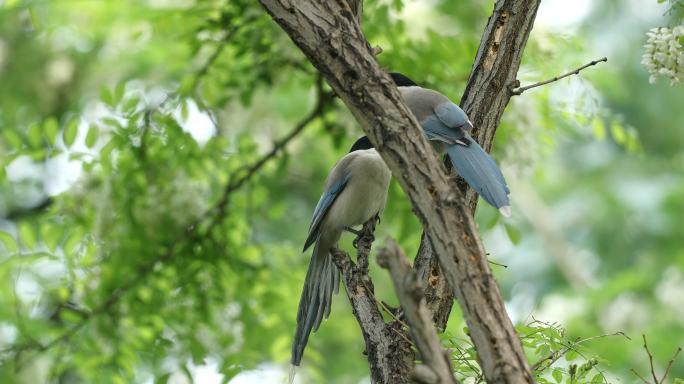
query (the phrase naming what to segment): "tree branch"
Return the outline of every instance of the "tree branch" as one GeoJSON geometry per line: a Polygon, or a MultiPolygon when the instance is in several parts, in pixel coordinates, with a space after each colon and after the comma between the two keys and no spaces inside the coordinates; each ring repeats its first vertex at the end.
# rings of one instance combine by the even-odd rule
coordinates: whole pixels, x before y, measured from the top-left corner
{"type": "Polygon", "coordinates": [[[520,95],[525,91],[557,81],[569,76],[574,75],[578,75],[580,71],[588,67],[593,66],[601,62],[607,62],[607,57],[603,57],[603,58],[589,62],[589,63],[575,69],[562,75],[549,79],[545,81],[538,82],[524,87],[519,87],[520,83],[516,80],[512,85],[511,90],[511,95],[520,95]]]}
{"type": "MultiPolygon", "coordinates": [[[[286,0],[259,0],[267,11],[309,59],[352,112],[411,200],[415,212],[426,231],[451,291],[460,303],[487,380],[492,383],[532,383],[533,379],[519,340],[505,310],[499,289],[491,273],[470,212],[463,203],[462,194],[437,160],[434,150],[424,137],[415,118],[407,107],[390,78],[379,66],[348,5],[343,0],[322,2],[311,0],[292,1],[286,0]]],[[[503,50],[518,47],[505,31],[510,30],[513,39],[520,38],[515,32],[520,25],[526,26],[525,40],[540,0],[499,0],[496,11],[503,19],[492,37],[503,50]]],[[[489,72],[496,63],[512,59],[510,54],[499,55],[495,52],[486,54],[485,66],[489,72]]],[[[490,80],[484,82],[482,90],[509,95],[509,90],[503,87],[515,78],[508,81],[500,81],[495,88],[490,80]]],[[[476,115],[477,122],[489,115],[476,115]]],[[[405,382],[408,378],[402,377],[396,382],[405,382]]],[[[498,106],[487,105],[484,111],[498,106]]]]}
{"type": "Polygon", "coordinates": [[[396,321],[385,323],[374,296],[374,287],[368,275],[368,259],[374,237],[374,229],[377,218],[375,217],[365,223],[363,229],[355,241],[358,247],[356,265],[345,251],[335,249],[332,254],[334,261],[342,275],[346,292],[351,304],[355,316],[363,334],[369,363],[372,382],[377,383],[397,383],[404,382],[410,372],[412,359],[406,359],[407,354],[400,351],[410,350],[410,343],[404,338],[397,338],[395,334],[401,330],[402,324],[396,321]]]}
{"type": "MultiPolygon", "coordinates": [[[[412,269],[405,254],[394,240],[389,239],[378,255],[378,265],[389,270],[396,292],[407,320],[410,325],[411,335],[426,367],[429,367],[431,378],[422,377],[420,381],[430,383],[454,384],[458,382],[454,377],[448,354],[443,348],[434,327],[431,314],[426,306],[420,281],[418,277],[412,269]]],[[[421,371],[416,369],[414,376],[421,371]]]]}

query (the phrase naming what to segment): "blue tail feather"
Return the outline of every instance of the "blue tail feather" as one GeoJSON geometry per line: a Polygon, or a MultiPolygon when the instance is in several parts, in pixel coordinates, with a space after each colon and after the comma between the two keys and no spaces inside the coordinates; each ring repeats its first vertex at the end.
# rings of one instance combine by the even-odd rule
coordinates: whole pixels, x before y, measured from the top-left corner
{"type": "Polygon", "coordinates": [[[297,323],[295,337],[293,342],[291,363],[295,366],[299,366],[305,348],[311,332],[315,332],[319,327],[323,318],[327,318],[330,313],[333,292],[337,294],[339,283],[339,272],[333,261],[328,244],[321,244],[320,235],[316,240],[314,249],[305,280],[304,287],[301,295],[297,317],[297,323]]]}

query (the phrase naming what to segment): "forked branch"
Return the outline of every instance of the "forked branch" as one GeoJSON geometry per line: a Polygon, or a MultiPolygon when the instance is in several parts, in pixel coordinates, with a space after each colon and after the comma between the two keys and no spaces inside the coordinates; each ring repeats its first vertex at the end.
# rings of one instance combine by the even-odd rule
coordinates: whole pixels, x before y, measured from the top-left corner
{"type": "Polygon", "coordinates": [[[642,334],[643,343],[643,347],[647,354],[649,359],[650,372],[653,379],[653,383],[651,383],[647,380],[634,369],[632,367],[631,372],[635,374],[640,380],[646,384],[660,384],[664,383],[670,371],[672,366],[678,355],[681,352],[682,348],[678,347],[669,361],[667,366],[662,377],[659,380],[655,372],[654,362],[654,358],[648,346],[647,341],[645,334],[642,334]]]}

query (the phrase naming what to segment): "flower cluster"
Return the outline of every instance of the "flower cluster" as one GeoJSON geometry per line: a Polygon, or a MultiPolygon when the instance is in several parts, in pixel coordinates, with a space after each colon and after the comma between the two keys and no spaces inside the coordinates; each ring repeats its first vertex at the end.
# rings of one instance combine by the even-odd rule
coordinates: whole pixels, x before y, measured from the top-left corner
{"type": "Polygon", "coordinates": [[[644,46],[645,52],[642,59],[642,63],[648,70],[651,76],[649,80],[652,84],[656,82],[657,75],[670,78],[670,85],[673,85],[684,80],[684,51],[680,42],[680,38],[684,35],[684,26],[678,26],[674,28],[662,27],[654,28],[647,32],[648,40],[644,46]]]}

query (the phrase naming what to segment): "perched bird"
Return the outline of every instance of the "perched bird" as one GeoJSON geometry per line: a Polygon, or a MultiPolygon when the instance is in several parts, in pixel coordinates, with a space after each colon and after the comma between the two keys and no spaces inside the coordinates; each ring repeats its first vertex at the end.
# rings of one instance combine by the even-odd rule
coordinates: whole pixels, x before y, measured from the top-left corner
{"type": "Polygon", "coordinates": [[[386,201],[391,174],[389,169],[366,136],[357,140],[351,148],[350,152],[337,162],[327,177],[324,191],[315,209],[307,238],[304,247],[304,251],[315,243],[301,296],[297,317],[296,332],[292,348],[290,383],[292,382],[295,366],[299,366],[311,331],[317,331],[322,319],[329,316],[333,291],[337,294],[339,286],[339,271],[334,263],[330,252],[332,248],[336,247],[343,231],[353,226],[362,224],[383,211],[386,201]]]}
{"type": "Polygon", "coordinates": [[[404,75],[399,73],[389,73],[401,93],[405,102],[419,122],[426,136],[440,153],[446,151],[454,167],[472,188],[490,204],[498,209],[505,217],[510,217],[511,213],[508,195],[510,191],[500,170],[495,162],[469,134],[473,126],[467,115],[461,108],[439,92],[421,87],[404,75]]]}

